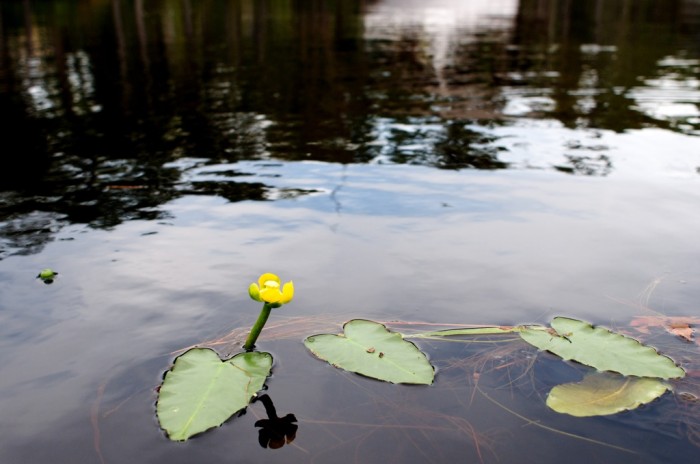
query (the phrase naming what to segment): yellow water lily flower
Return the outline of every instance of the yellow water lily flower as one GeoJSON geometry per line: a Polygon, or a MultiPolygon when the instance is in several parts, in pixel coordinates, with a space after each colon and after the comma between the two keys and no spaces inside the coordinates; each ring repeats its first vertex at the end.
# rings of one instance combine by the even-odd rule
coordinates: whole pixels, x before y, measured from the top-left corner
{"type": "Polygon", "coordinates": [[[291,281],[281,285],[281,280],[277,275],[270,273],[265,273],[260,276],[257,283],[252,283],[249,287],[249,294],[252,299],[270,304],[277,307],[290,302],[293,298],[294,292],[293,282],[291,281]]]}

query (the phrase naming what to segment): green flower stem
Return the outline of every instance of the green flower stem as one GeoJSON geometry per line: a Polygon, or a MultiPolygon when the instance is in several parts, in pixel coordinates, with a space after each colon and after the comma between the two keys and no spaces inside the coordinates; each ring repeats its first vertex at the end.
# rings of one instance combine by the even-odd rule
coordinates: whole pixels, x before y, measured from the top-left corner
{"type": "Polygon", "coordinates": [[[253,326],[247,339],[243,347],[247,351],[252,350],[254,346],[256,341],[260,334],[271,312],[272,306],[268,303],[264,303],[263,307],[257,320],[253,326]]]}

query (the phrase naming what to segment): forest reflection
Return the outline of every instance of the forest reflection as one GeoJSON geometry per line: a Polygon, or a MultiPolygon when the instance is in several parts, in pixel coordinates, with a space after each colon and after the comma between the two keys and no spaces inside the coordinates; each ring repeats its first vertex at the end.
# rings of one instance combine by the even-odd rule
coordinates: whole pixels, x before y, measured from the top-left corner
{"type": "MultiPolygon", "coordinates": [[[[505,149],[490,129],[519,118],[548,118],[570,128],[621,131],[652,126],[695,135],[700,133],[700,91],[697,87],[700,7],[693,0],[592,0],[579,2],[550,0],[496,0],[477,2],[438,1],[427,10],[414,1],[283,0],[153,0],[49,1],[25,0],[0,3],[0,109],[8,137],[4,149],[0,183],[0,232],[8,248],[31,249],[25,242],[41,243],[60,221],[107,228],[133,218],[152,219],[163,217],[157,206],[184,194],[218,194],[231,201],[269,199],[274,188],[259,182],[239,182],[242,173],[221,169],[219,182],[181,175],[190,166],[231,164],[242,160],[314,160],[341,163],[414,163],[446,169],[503,169],[511,166],[500,156],[505,149]]],[[[562,161],[559,171],[603,176],[615,167],[605,154],[562,161]]],[[[308,193],[300,189],[286,192],[286,197],[308,193]]]]}
{"type": "MultiPolygon", "coordinates": [[[[694,86],[700,63],[696,60],[684,61],[685,56],[697,56],[700,33],[700,3],[689,1],[663,2],[622,0],[614,1],[559,2],[551,0],[523,0],[520,4],[519,13],[513,43],[532,52],[538,49],[546,58],[536,65],[557,72],[550,74],[538,72],[535,78],[527,82],[531,87],[551,88],[552,104],[546,115],[556,118],[568,127],[592,127],[620,132],[629,129],[655,126],[698,135],[700,127],[696,118],[690,121],[683,116],[697,116],[698,93],[694,91],[695,108],[677,118],[659,118],[645,111],[640,92],[647,92],[660,105],[669,103],[663,95],[664,89],[656,79],[665,79],[679,90],[686,86],[689,91],[694,86]],[[670,56],[674,63],[664,62],[670,56]],[[545,53],[553,47],[554,53],[545,53]]],[[[511,69],[519,67],[523,60],[520,53],[515,53],[511,69]]],[[[531,69],[531,63],[525,63],[525,70],[531,69]]]]}

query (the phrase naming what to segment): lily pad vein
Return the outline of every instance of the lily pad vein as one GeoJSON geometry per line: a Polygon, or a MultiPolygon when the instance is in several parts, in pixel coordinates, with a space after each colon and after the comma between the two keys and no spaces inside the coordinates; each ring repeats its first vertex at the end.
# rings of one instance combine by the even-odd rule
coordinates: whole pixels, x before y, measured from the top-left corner
{"type": "Polygon", "coordinates": [[[188,434],[186,433],[190,426],[192,422],[202,408],[205,401],[217,379],[218,379],[222,372],[222,370],[225,366],[225,364],[221,363],[216,369],[216,373],[212,380],[209,384],[204,394],[200,396],[200,399],[196,407],[192,413],[183,427],[183,431],[185,436],[188,434]]]}

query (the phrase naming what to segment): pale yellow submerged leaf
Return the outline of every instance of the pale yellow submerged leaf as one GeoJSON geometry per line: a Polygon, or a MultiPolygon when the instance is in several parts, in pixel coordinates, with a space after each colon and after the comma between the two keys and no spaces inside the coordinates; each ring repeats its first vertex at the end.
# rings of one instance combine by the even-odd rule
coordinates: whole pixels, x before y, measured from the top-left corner
{"type": "Polygon", "coordinates": [[[613,414],[627,410],[631,410],[648,403],[661,396],[669,389],[668,385],[659,379],[640,377],[628,377],[610,373],[593,373],[586,376],[582,382],[559,385],[550,390],[546,403],[552,409],[558,412],[580,417],[607,415],[613,414]]]}

